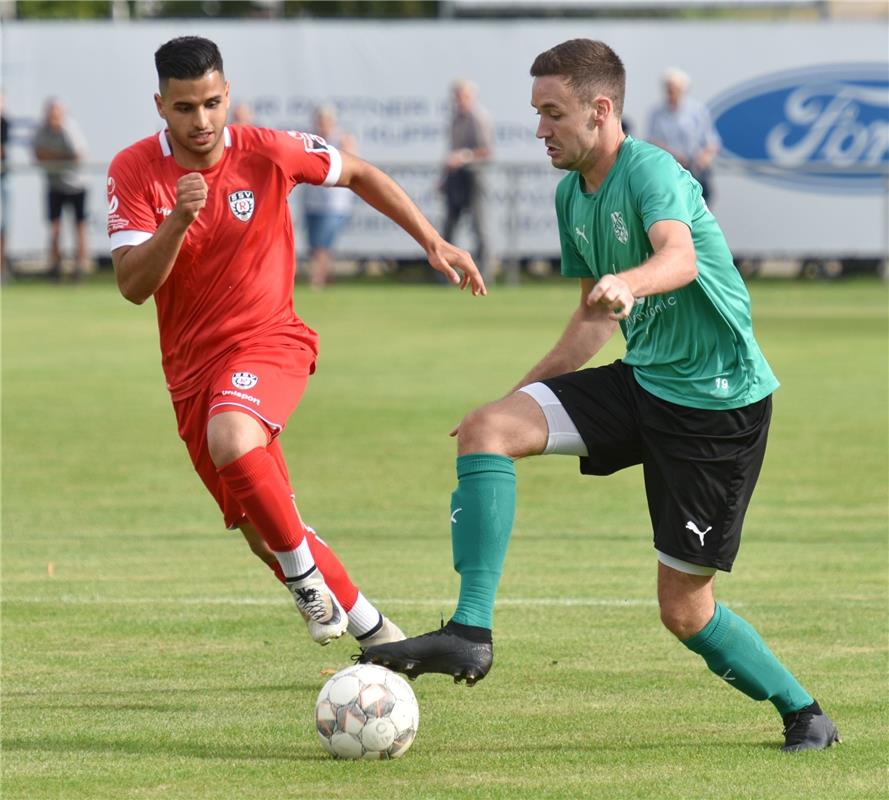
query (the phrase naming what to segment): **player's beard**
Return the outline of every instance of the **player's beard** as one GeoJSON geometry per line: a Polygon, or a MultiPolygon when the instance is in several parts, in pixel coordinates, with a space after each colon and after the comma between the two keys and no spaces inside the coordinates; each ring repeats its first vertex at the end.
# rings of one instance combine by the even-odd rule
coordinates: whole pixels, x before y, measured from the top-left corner
{"type": "Polygon", "coordinates": [[[569,171],[577,169],[577,159],[572,159],[570,155],[560,148],[549,156],[552,166],[557,169],[569,171]]]}

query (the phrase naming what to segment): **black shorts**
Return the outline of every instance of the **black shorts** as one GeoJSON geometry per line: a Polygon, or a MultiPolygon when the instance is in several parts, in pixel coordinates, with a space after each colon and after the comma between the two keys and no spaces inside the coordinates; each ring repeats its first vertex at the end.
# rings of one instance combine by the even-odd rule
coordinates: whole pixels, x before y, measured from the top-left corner
{"type": "Polygon", "coordinates": [[[49,221],[55,221],[60,219],[64,205],[70,205],[74,212],[75,216],[77,222],[83,222],[86,217],[86,190],[74,193],[64,193],[50,189],[48,193],[48,217],[49,221]]]}
{"type": "Polygon", "coordinates": [[[586,444],[589,455],[580,459],[580,469],[583,474],[606,475],[642,463],[655,549],[667,555],[694,564],[730,571],[740,545],[742,522],[762,466],[771,415],[771,395],[746,407],[727,410],[704,410],[682,406],[659,399],[639,386],[629,366],[619,360],[609,365],[575,372],[542,381],[556,394],[586,444]]]}

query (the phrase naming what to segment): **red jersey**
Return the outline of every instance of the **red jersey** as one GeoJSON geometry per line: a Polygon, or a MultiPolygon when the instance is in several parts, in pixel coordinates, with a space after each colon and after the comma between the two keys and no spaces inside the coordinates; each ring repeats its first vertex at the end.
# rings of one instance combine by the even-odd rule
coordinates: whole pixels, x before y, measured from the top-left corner
{"type": "Polygon", "coordinates": [[[293,227],[286,196],[298,182],[333,186],[341,175],[341,159],[337,150],[313,134],[279,131],[248,126],[229,126],[224,129],[225,147],[221,159],[210,169],[190,170],[177,165],[164,130],[121,151],[111,163],[108,175],[108,229],[112,250],[122,246],[137,245],[150,238],[175,205],[177,179],[191,172],[201,172],[208,187],[207,203],[190,227],[169,277],[155,293],[164,374],[174,400],[199,391],[206,372],[219,360],[243,347],[259,343],[317,351],[317,335],[296,316],[292,303],[295,262],[293,227]]]}

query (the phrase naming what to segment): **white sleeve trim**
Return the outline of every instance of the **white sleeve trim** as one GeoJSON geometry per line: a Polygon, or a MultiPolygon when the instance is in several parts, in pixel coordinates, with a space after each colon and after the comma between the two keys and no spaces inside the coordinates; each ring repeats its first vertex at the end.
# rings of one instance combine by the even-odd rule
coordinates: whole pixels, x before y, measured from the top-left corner
{"type": "Polygon", "coordinates": [[[328,144],[328,151],[330,158],[330,164],[329,171],[322,185],[327,187],[336,185],[342,173],[342,160],[340,152],[334,147],[328,144]]]}
{"type": "Polygon", "coordinates": [[[129,230],[112,233],[110,236],[110,250],[113,251],[121,247],[128,246],[136,246],[146,241],[151,238],[153,234],[145,231],[129,230]]]}

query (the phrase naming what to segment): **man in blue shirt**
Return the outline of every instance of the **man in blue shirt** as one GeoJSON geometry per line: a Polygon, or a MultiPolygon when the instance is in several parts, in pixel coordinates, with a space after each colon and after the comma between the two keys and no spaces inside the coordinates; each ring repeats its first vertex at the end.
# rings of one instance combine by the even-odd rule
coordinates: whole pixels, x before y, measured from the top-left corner
{"type": "Polygon", "coordinates": [[[687,94],[690,82],[687,74],[675,67],[664,72],[663,81],[666,102],[652,113],[649,122],[648,140],[671,154],[686,169],[701,183],[704,201],[710,201],[712,194],[711,165],[719,150],[720,142],[707,107],[687,94]]]}

